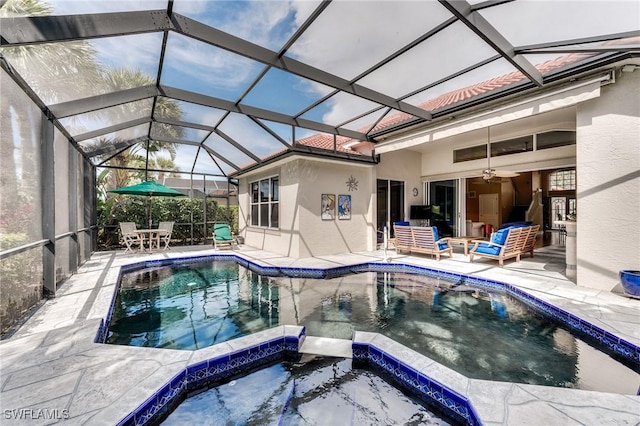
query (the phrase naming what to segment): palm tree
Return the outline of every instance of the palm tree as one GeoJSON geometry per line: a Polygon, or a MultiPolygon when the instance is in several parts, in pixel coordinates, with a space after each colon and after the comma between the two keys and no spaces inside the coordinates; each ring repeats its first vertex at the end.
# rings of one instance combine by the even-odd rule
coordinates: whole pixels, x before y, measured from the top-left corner
{"type": "MultiPolygon", "coordinates": [[[[102,88],[102,77],[95,50],[89,41],[72,41],[59,43],[49,43],[5,48],[1,50],[5,57],[45,103],[50,104],[83,97],[102,88]],[[64,98],[59,97],[64,93],[64,98]]],[[[41,0],[8,0],[0,11],[0,17],[29,16],[44,16],[51,15],[53,10],[47,3],[41,0]]]]}
{"type": "MultiPolygon", "coordinates": [[[[145,146],[137,145],[125,151],[115,159],[110,160],[111,165],[116,161],[121,166],[137,167],[146,170],[146,155],[140,154],[143,149],[149,152],[149,168],[156,168],[171,171],[177,171],[174,161],[176,157],[176,144],[156,139],[151,139],[145,146]],[[160,155],[165,153],[170,154],[168,159],[160,155]]],[[[105,85],[112,91],[118,91],[138,87],[146,86],[155,84],[155,79],[138,70],[124,68],[108,69],[104,75],[105,85]]],[[[181,119],[182,111],[178,102],[167,98],[161,97],[156,100],[154,115],[174,119],[181,119]]],[[[129,103],[112,110],[113,116],[109,118],[113,122],[121,122],[129,120],[133,116],[140,116],[140,103],[129,103]]],[[[182,128],[154,122],[154,133],[171,138],[179,139],[182,135],[182,128]]],[[[130,180],[110,179],[108,183],[120,186],[124,186],[130,183],[130,180]]],[[[118,187],[114,186],[108,189],[118,187]]]]}

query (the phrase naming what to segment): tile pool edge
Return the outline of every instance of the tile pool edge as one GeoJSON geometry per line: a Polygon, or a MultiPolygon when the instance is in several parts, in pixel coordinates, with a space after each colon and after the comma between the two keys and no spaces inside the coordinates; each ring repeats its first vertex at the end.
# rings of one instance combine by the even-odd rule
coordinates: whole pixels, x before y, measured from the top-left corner
{"type": "Polygon", "coordinates": [[[434,277],[442,277],[459,281],[459,284],[467,284],[493,291],[504,292],[549,318],[562,324],[572,331],[593,341],[602,349],[608,351],[640,368],[640,347],[573,314],[530,294],[526,291],[508,283],[425,267],[401,263],[368,262],[330,268],[309,268],[263,265],[248,259],[237,253],[221,254],[222,253],[142,261],[121,266],[107,314],[100,324],[94,342],[105,343],[107,335],[107,329],[110,322],[117,293],[120,287],[122,274],[145,268],[208,262],[216,259],[235,262],[259,274],[266,275],[274,275],[281,274],[292,277],[325,279],[358,272],[397,272],[414,273],[434,277]]]}
{"type": "MultiPolygon", "coordinates": [[[[361,332],[355,331],[353,337],[352,346],[354,363],[361,364],[387,377],[401,388],[415,395],[421,400],[459,422],[474,426],[482,423],[472,404],[467,397],[435,379],[424,372],[420,365],[428,358],[396,342],[392,339],[378,333],[361,332]]],[[[447,371],[451,382],[455,381],[454,377],[461,381],[469,381],[466,377],[430,359],[431,364],[447,371]]]]}
{"type": "MultiPolygon", "coordinates": [[[[117,423],[118,426],[141,425],[158,422],[173,409],[192,391],[203,388],[209,385],[273,362],[296,357],[299,353],[299,349],[305,337],[305,327],[284,325],[253,334],[253,341],[257,340],[256,344],[242,345],[226,353],[219,353],[212,357],[206,357],[206,352],[214,352],[214,346],[193,352],[201,352],[205,359],[189,364],[174,376],[170,380],[135,409],[117,423]],[[274,329],[281,329],[281,336],[273,338],[274,329]],[[266,336],[265,340],[260,340],[260,336],[266,336]]],[[[237,343],[242,342],[243,338],[233,340],[237,343]]]]}

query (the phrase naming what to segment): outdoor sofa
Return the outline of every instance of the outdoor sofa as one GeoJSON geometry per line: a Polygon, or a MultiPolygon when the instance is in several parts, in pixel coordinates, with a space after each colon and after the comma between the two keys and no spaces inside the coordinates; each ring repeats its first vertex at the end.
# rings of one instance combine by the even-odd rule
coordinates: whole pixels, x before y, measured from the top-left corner
{"type": "Polygon", "coordinates": [[[395,246],[397,254],[404,251],[434,255],[438,261],[442,254],[448,254],[451,258],[453,251],[449,238],[439,238],[438,229],[434,226],[407,226],[394,224],[395,246]]]}
{"type": "Polygon", "coordinates": [[[538,225],[514,225],[512,226],[504,227],[493,233],[489,241],[473,240],[474,246],[469,250],[470,262],[473,262],[474,256],[490,258],[498,261],[501,268],[504,264],[504,260],[514,258],[519,262],[523,253],[530,253],[533,258],[533,253],[536,239],[540,226],[538,225]]]}

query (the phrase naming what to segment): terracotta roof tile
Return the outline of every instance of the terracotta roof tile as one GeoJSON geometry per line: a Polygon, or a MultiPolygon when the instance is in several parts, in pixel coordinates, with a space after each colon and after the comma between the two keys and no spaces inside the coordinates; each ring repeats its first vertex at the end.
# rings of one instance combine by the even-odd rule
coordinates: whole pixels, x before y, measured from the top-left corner
{"type": "MultiPolygon", "coordinates": [[[[297,139],[296,144],[305,146],[333,151],[334,147],[333,139],[333,135],[327,134],[315,134],[298,140],[297,139]]],[[[345,144],[354,140],[351,138],[340,136],[336,136],[336,151],[346,153],[357,155],[361,153],[350,148],[342,147],[345,144]]]]}
{"type": "MultiPolygon", "coordinates": [[[[515,71],[510,73],[497,77],[463,88],[443,94],[433,99],[424,102],[418,105],[418,107],[427,111],[435,111],[484,94],[520,82],[526,78],[520,71],[515,71]]],[[[544,74],[561,68],[566,65],[580,61],[592,55],[590,54],[579,53],[577,54],[571,54],[552,59],[536,66],[539,71],[544,74]]],[[[378,131],[386,128],[391,127],[414,118],[413,116],[405,113],[397,113],[382,120],[374,127],[373,132],[378,131]]]]}

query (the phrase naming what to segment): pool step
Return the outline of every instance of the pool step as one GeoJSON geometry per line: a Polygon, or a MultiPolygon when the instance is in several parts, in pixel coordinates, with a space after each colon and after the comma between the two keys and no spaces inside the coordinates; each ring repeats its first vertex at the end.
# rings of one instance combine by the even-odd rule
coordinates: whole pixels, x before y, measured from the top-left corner
{"type": "Polygon", "coordinates": [[[352,358],[352,340],[329,338],[322,337],[306,336],[299,352],[305,354],[311,354],[325,356],[352,358]]]}

